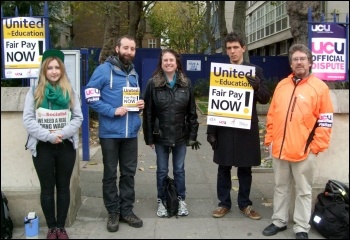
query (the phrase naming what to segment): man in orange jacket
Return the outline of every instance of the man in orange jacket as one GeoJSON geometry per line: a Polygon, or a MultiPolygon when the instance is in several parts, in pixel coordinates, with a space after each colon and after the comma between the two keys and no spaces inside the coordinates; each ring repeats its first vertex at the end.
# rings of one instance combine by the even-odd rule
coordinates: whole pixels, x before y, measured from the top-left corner
{"type": "Polygon", "coordinates": [[[296,239],[308,239],[308,233],[310,229],[309,221],[311,216],[312,202],[312,188],[314,176],[316,168],[316,158],[318,153],[323,151],[328,148],[333,120],[333,109],[329,89],[326,84],[311,73],[312,61],[312,53],[305,45],[299,44],[295,44],[290,47],[289,52],[289,61],[293,72],[289,76],[278,83],[273,96],[267,116],[266,127],[265,145],[269,146],[273,161],[273,167],[275,175],[275,189],[273,201],[274,205],[273,207],[272,224],[267,227],[263,230],[263,235],[267,236],[271,236],[276,234],[280,231],[286,230],[289,217],[288,215],[291,184],[295,182],[295,198],[294,202],[295,206],[293,219],[295,223],[293,229],[296,234],[296,239]]]}

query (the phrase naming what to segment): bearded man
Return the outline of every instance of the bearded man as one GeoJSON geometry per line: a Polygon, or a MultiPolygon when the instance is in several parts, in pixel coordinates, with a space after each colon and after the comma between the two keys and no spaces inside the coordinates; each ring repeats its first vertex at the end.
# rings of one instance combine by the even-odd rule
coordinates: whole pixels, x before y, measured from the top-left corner
{"type": "Polygon", "coordinates": [[[137,74],[132,63],[135,56],[136,48],[136,43],[133,37],[126,35],[118,38],[115,50],[116,54],[107,58],[105,62],[96,68],[86,87],[85,96],[88,105],[98,113],[99,119],[99,135],[103,158],[104,169],[103,176],[103,196],[104,204],[108,212],[107,229],[110,232],[116,232],[119,228],[119,220],[137,228],[142,227],[143,221],[133,213],[133,205],[135,201],[135,182],[134,178],[137,166],[138,146],[137,136],[141,125],[141,120],[139,116],[140,111],[144,108],[144,100],[137,100],[134,106],[125,106],[124,99],[132,97],[135,99],[140,99],[140,91],[137,74]],[[117,173],[118,163],[120,175],[118,186],[117,183],[117,173]]]}

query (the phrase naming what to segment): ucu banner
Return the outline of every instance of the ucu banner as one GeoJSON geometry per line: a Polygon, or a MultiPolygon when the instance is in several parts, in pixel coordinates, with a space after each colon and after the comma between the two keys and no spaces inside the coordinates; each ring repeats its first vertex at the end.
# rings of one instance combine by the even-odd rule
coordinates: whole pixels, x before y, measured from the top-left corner
{"type": "Polygon", "coordinates": [[[85,98],[87,103],[99,101],[100,99],[100,90],[95,88],[89,88],[85,89],[85,98]]]}
{"type": "Polygon", "coordinates": [[[309,37],[311,40],[311,46],[309,46],[312,52],[312,57],[313,61],[312,68],[312,72],[319,78],[325,81],[346,81],[346,78],[348,66],[347,60],[348,58],[348,42],[346,32],[346,28],[343,24],[333,23],[326,23],[315,23],[311,24],[311,30],[309,33],[309,37]]]}
{"type": "Polygon", "coordinates": [[[311,30],[314,32],[322,32],[322,31],[326,32],[330,32],[331,30],[330,31],[331,25],[329,24],[316,24],[311,26],[311,30]]]}

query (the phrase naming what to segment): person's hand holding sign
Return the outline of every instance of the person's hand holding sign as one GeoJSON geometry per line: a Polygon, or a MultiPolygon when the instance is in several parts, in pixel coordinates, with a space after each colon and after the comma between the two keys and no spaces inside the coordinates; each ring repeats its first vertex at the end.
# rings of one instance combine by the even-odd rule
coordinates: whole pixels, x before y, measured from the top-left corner
{"type": "Polygon", "coordinates": [[[254,91],[258,91],[260,87],[260,80],[257,76],[253,77],[249,76],[246,76],[247,79],[250,85],[253,87],[254,91]]]}
{"type": "Polygon", "coordinates": [[[115,112],[115,115],[118,116],[124,116],[128,111],[126,107],[122,106],[120,107],[118,107],[115,112]]]}
{"type": "Polygon", "coordinates": [[[142,100],[137,101],[136,103],[137,107],[141,110],[144,109],[144,100],[140,99],[142,100]]]}

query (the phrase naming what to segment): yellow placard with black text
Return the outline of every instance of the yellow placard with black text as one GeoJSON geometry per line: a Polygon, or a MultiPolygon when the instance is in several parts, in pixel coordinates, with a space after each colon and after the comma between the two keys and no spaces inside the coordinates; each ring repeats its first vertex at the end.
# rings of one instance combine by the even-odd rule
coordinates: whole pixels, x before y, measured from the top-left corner
{"type": "Polygon", "coordinates": [[[138,87],[123,87],[123,106],[127,108],[128,111],[139,111],[139,109],[136,104],[139,99],[140,93],[140,88],[138,87]]]}
{"type": "Polygon", "coordinates": [[[39,69],[41,63],[42,55],[45,50],[46,43],[45,36],[45,21],[43,17],[16,17],[14,18],[6,18],[2,19],[2,26],[3,42],[2,44],[5,73],[5,78],[25,78],[38,77],[39,69]]]}
{"type": "Polygon", "coordinates": [[[254,91],[245,76],[255,76],[255,67],[242,65],[233,64],[215,63],[211,63],[209,96],[208,105],[208,111],[207,124],[212,125],[229,127],[246,129],[250,129],[253,104],[253,97],[254,91]]]}

